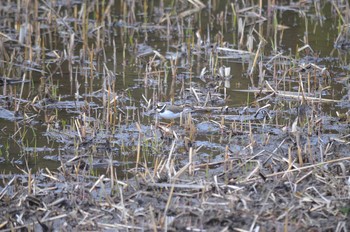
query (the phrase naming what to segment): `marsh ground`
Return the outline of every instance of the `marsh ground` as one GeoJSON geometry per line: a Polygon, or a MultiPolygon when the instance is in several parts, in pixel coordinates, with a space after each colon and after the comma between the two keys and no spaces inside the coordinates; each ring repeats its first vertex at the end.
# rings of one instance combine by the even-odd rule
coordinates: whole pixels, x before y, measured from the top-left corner
{"type": "Polygon", "coordinates": [[[1,72],[0,123],[2,185],[0,194],[1,212],[0,229],[5,230],[89,230],[250,231],[349,231],[350,188],[349,167],[349,35],[349,6],[348,2],[320,1],[237,2],[215,1],[32,1],[19,1],[0,2],[0,68],[1,72]],[[190,107],[192,111],[171,122],[160,118],[155,109],[158,103],[190,107]]]}

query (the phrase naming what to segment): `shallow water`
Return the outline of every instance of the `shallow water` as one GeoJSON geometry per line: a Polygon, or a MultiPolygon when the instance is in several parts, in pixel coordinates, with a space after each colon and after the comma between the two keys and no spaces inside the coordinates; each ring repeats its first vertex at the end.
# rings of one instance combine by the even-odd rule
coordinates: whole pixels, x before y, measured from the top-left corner
{"type": "MultiPolygon", "coordinates": [[[[145,99],[150,100],[153,106],[158,102],[172,102],[177,105],[188,104],[200,107],[206,102],[207,90],[211,89],[212,97],[207,106],[219,107],[228,106],[234,117],[225,119],[225,125],[251,120],[255,122],[261,119],[252,117],[258,108],[254,103],[254,94],[235,91],[258,87],[258,67],[249,79],[249,74],[259,42],[259,37],[253,29],[260,33],[267,42],[259,58],[262,62],[266,80],[273,84],[283,79],[284,71],[278,72],[279,63],[285,62],[286,68],[297,68],[304,63],[312,63],[325,68],[331,74],[330,81],[322,86],[328,88],[321,93],[323,98],[343,100],[339,103],[323,103],[318,105],[321,115],[336,117],[336,111],[343,113],[349,110],[348,96],[348,71],[348,50],[335,48],[334,43],[338,36],[338,18],[332,5],[325,1],[321,1],[321,14],[317,15],[313,3],[294,7],[281,4],[276,16],[278,24],[289,27],[275,34],[273,17],[267,17],[267,6],[263,6],[263,15],[268,19],[259,24],[247,14],[244,32],[243,45],[237,46],[241,34],[233,23],[231,6],[223,2],[201,9],[187,17],[177,19],[173,16],[167,20],[172,24],[168,34],[165,16],[161,12],[171,13],[171,3],[165,1],[164,10],[158,1],[151,1],[146,13],[142,4],[135,4],[135,21],[131,21],[132,15],[131,7],[122,1],[112,5],[111,24],[106,20],[106,26],[100,33],[104,36],[103,49],[98,48],[96,27],[100,26],[93,11],[90,13],[88,49],[97,51],[91,63],[88,51],[85,56],[81,56],[84,46],[81,40],[82,27],[80,19],[75,20],[69,6],[53,6],[61,16],[68,15],[67,22],[76,32],[72,56],[48,65],[48,54],[42,65],[32,65],[43,72],[23,70],[22,66],[11,69],[7,64],[1,67],[2,73],[21,76],[24,71],[31,82],[24,84],[23,92],[20,97],[21,85],[15,85],[2,90],[2,95],[10,98],[2,98],[2,107],[14,112],[17,99],[21,97],[28,102],[21,103],[20,112],[32,120],[8,119],[0,118],[1,132],[0,136],[2,160],[0,167],[4,172],[21,172],[18,168],[35,170],[46,167],[54,169],[60,166],[59,157],[88,156],[99,157],[96,166],[98,172],[105,172],[110,154],[114,162],[119,175],[124,176],[135,164],[139,134],[136,122],[142,123],[142,150],[152,166],[155,155],[168,154],[170,144],[163,141],[148,141],[147,138],[162,137],[159,131],[154,129],[157,118],[152,111],[153,107],[147,108],[145,99]],[[221,53],[216,60],[216,48],[225,46],[231,49],[247,50],[246,44],[249,33],[254,37],[252,55],[244,56],[231,53],[221,53]],[[102,90],[107,74],[104,64],[109,69],[111,76],[108,80],[115,83],[105,96],[113,114],[107,124],[102,90]],[[226,89],[221,85],[215,90],[217,71],[222,66],[230,67],[232,76],[226,89]],[[87,134],[82,142],[75,128],[78,122],[87,124],[87,134]],[[275,54],[272,43],[277,42],[277,52],[287,57],[292,56],[293,60],[286,58],[267,63],[275,54]],[[212,66],[215,74],[207,73],[204,81],[199,78],[204,66],[210,71],[212,66]],[[305,39],[311,47],[315,54],[297,50],[305,45],[305,39]],[[192,87],[202,94],[199,102],[191,91],[187,90],[192,87]],[[176,75],[172,78],[171,62],[176,62],[176,75]],[[184,36],[179,37],[178,27],[183,27],[184,36]],[[88,112],[85,119],[80,118],[84,109],[88,112]],[[195,34],[199,28],[202,44],[195,34]],[[79,99],[77,99],[77,84],[79,84],[79,99]],[[246,105],[251,110],[244,114],[246,105]],[[302,11],[306,14],[306,19],[300,15],[302,11]],[[155,55],[154,50],[166,58],[155,55]],[[220,15],[228,17],[221,20],[220,15]],[[116,53],[116,62],[112,59],[116,53]]],[[[50,25],[40,20],[34,22],[41,22],[42,43],[45,44],[46,52],[54,51],[62,57],[69,52],[69,37],[64,34],[68,31],[59,18],[50,25]]],[[[222,141],[230,141],[219,132],[195,137],[196,147],[203,146],[203,156],[212,159],[223,153],[222,141]]],[[[288,98],[272,102],[275,106],[282,103],[277,113],[270,112],[279,125],[291,125],[296,115],[297,101],[288,98]]],[[[1,32],[19,38],[15,29],[16,7],[12,6],[14,13],[5,13],[5,8],[0,11],[9,22],[1,24],[1,32]]],[[[217,111],[193,113],[194,125],[213,120],[220,122],[223,112],[217,111]]],[[[16,64],[25,64],[28,56],[24,47],[16,48],[15,42],[5,42],[7,54],[18,54],[16,64]]],[[[298,91],[298,77],[295,73],[285,79],[286,91],[298,91]]],[[[188,136],[178,119],[172,128],[180,136],[188,136]]],[[[194,6],[178,3],[178,14],[194,6]]],[[[39,10],[39,18],[47,14],[47,10],[39,10]]],[[[37,52],[37,63],[43,56],[43,52],[37,52]]],[[[82,4],[77,1],[76,5],[79,10],[82,4]]],[[[26,12],[20,12],[24,19],[26,12]]]]}

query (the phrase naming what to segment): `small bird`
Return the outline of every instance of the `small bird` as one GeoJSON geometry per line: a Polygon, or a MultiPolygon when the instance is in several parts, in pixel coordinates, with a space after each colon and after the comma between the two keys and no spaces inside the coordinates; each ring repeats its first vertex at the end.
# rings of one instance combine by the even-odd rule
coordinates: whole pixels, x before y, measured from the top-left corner
{"type": "Polygon", "coordinates": [[[190,109],[179,106],[171,105],[163,104],[165,105],[158,104],[156,109],[159,114],[160,117],[164,119],[174,119],[180,117],[182,113],[190,112],[190,109]]]}

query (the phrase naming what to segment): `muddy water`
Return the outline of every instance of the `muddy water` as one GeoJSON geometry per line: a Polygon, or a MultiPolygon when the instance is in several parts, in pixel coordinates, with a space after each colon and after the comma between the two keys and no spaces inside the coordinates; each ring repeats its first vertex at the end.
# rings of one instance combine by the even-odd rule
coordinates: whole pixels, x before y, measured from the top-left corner
{"type": "MultiPolygon", "coordinates": [[[[232,17],[222,22],[216,18],[227,10],[231,14],[231,7],[222,1],[198,12],[185,19],[187,36],[182,39],[177,37],[176,32],[167,35],[165,27],[160,30],[153,26],[143,30],[139,25],[153,22],[160,19],[155,15],[159,9],[159,1],[152,1],[153,7],[149,7],[146,16],[142,6],[135,4],[136,21],[125,27],[127,13],[121,8],[123,4],[118,2],[112,7],[114,26],[106,33],[105,52],[107,59],[106,66],[116,74],[116,92],[120,96],[118,104],[129,117],[123,116],[120,127],[125,129],[118,139],[118,128],[114,132],[111,151],[119,175],[125,175],[126,170],[134,166],[138,135],[135,123],[139,117],[146,134],[155,120],[154,115],[147,112],[141,107],[145,102],[142,95],[149,100],[156,96],[157,101],[168,102],[173,101],[177,104],[192,103],[179,95],[183,82],[187,88],[192,85],[199,89],[208,85],[199,78],[202,69],[210,66],[210,53],[186,51],[180,55],[182,44],[190,43],[194,48],[199,39],[194,35],[199,28],[203,41],[214,44],[218,37],[222,35],[222,40],[237,50],[238,30],[232,23],[232,17]],[[146,64],[154,57],[153,49],[164,55],[179,55],[177,75],[173,78],[170,70],[165,70],[169,75],[160,74],[159,79],[150,79],[145,83],[146,64]],[[112,40],[116,41],[117,67],[114,69],[113,52],[112,40]]],[[[0,123],[2,130],[0,135],[1,147],[1,158],[0,169],[4,172],[20,172],[20,169],[57,168],[60,164],[59,160],[61,156],[72,157],[76,155],[93,155],[101,157],[101,165],[96,165],[98,171],[103,172],[106,165],[106,154],[97,143],[92,149],[78,146],[79,138],[76,137],[76,142],[68,145],[59,137],[63,135],[49,133],[47,118],[54,117],[53,124],[50,128],[55,127],[58,120],[57,130],[60,132],[62,124],[74,125],[74,119],[78,117],[81,106],[77,107],[75,101],[76,85],[70,79],[68,62],[64,61],[52,77],[52,88],[57,89],[54,99],[68,104],[45,107],[40,110],[33,108],[26,109],[26,113],[30,116],[36,115],[32,121],[25,123],[17,119],[0,118],[0,123]]],[[[348,63],[348,51],[334,49],[334,42],[338,35],[338,21],[329,3],[323,3],[320,16],[316,16],[315,8],[305,9],[307,20],[300,15],[297,9],[283,8],[276,15],[278,24],[289,27],[277,32],[277,49],[286,56],[291,55],[295,56],[297,49],[303,47],[306,33],[309,44],[318,56],[305,55],[301,50],[297,66],[302,63],[313,63],[326,68],[334,79],[329,82],[330,87],[321,97],[340,100],[347,94],[346,83],[340,81],[336,78],[346,77],[349,70],[348,63]]],[[[227,90],[228,99],[215,102],[214,106],[228,106],[233,109],[237,107],[237,112],[254,101],[254,94],[234,91],[239,89],[246,90],[258,83],[258,72],[254,73],[252,80],[247,76],[254,58],[253,54],[247,58],[230,58],[217,60],[217,67],[225,66],[231,68],[230,86],[227,90]]],[[[73,65],[73,77],[79,79],[80,104],[84,105],[84,101],[89,103],[94,117],[103,112],[102,97],[98,94],[103,84],[103,55],[94,60],[95,69],[93,82],[88,70],[85,74],[77,65],[73,65]]],[[[212,135],[200,134],[196,137],[198,146],[204,145],[204,159],[215,160],[217,155],[222,154],[223,150],[220,146],[221,136],[217,133],[212,135]]],[[[23,97],[30,102],[37,95],[45,99],[45,86],[40,78],[50,75],[34,71],[26,75],[32,75],[32,82],[24,86],[23,97]]],[[[271,43],[274,39],[273,18],[268,18],[268,20],[255,25],[255,29],[260,31],[267,42],[263,53],[266,61],[274,55],[271,43]]],[[[330,103],[321,106],[325,114],[335,116],[335,110],[343,113],[348,110],[348,104],[330,103]]],[[[46,46],[62,54],[67,45],[57,33],[51,32],[57,42],[46,46]]],[[[196,124],[212,119],[220,121],[220,117],[213,117],[209,114],[193,114],[196,124]]],[[[21,86],[14,86],[6,91],[7,96],[10,91],[19,94],[21,86]]],[[[274,73],[266,69],[266,79],[272,81],[274,73]]],[[[254,33],[254,50],[255,52],[260,38],[254,33]]],[[[77,57],[82,46],[79,42],[73,51],[77,57]]],[[[292,77],[287,84],[292,87],[298,84],[292,77]]],[[[291,121],[283,114],[279,120],[287,123],[291,121]]],[[[253,27],[246,26],[244,34],[249,34],[253,27]]],[[[169,11],[170,3],[165,1],[165,10],[169,11]]],[[[101,146],[105,146],[105,140],[101,139],[101,146]]],[[[94,40],[90,39],[91,48],[94,40]]],[[[51,65],[50,70],[55,70],[51,65]]],[[[187,98],[192,97],[187,93],[187,98]]],[[[265,5],[264,11],[268,11],[265,5]]]]}

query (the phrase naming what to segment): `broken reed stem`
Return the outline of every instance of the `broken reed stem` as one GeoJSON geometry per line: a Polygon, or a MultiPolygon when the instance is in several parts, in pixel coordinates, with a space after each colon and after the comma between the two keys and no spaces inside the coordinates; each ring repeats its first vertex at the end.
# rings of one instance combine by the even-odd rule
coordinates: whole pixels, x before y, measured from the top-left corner
{"type": "Polygon", "coordinates": [[[113,42],[113,71],[115,75],[117,71],[117,50],[115,42],[115,40],[111,41],[113,42]]]}
{"type": "Polygon", "coordinates": [[[110,180],[111,188],[111,193],[115,192],[114,191],[115,180],[116,180],[118,179],[114,177],[117,177],[117,174],[115,170],[114,169],[112,156],[109,152],[108,154],[109,159],[110,171],[110,176],[111,182],[110,180]]]}
{"type": "Polygon", "coordinates": [[[163,216],[161,220],[161,225],[164,225],[164,220],[165,222],[167,212],[169,208],[173,194],[175,186],[175,183],[173,183],[170,190],[169,195],[166,206],[164,210],[164,212],[163,216]]]}
{"type": "Polygon", "coordinates": [[[32,193],[32,180],[31,169],[29,169],[28,172],[28,195],[31,195],[32,193]]]}
{"type": "Polygon", "coordinates": [[[149,209],[151,218],[151,221],[152,225],[151,223],[154,232],[155,232],[159,231],[157,230],[157,226],[154,213],[154,207],[153,209],[152,204],[149,209]]]}
{"type": "Polygon", "coordinates": [[[194,147],[190,146],[189,151],[189,163],[188,161],[189,165],[189,175],[193,175],[193,164],[192,160],[193,156],[193,148],[194,147]]]}
{"type": "Polygon", "coordinates": [[[284,178],[287,173],[288,175],[288,171],[290,171],[293,165],[291,151],[291,147],[289,147],[288,150],[288,168],[286,173],[285,171],[285,174],[281,177],[284,178]]]}
{"type": "Polygon", "coordinates": [[[172,143],[172,144],[169,154],[167,161],[165,165],[166,168],[168,172],[168,176],[171,177],[171,172],[172,174],[171,169],[171,161],[172,155],[175,149],[176,139],[174,139],[172,143]]]}
{"type": "MultiPolygon", "coordinates": [[[[258,47],[257,51],[255,55],[253,63],[251,69],[249,73],[249,74],[251,77],[253,73],[257,62],[258,57],[260,53],[261,48],[263,43],[263,41],[260,41],[258,47]]],[[[254,85],[254,82],[250,83],[253,85],[254,85]]]]}
{"type": "Polygon", "coordinates": [[[90,193],[94,190],[99,183],[104,179],[105,175],[101,175],[99,178],[89,190],[90,193]]]}
{"type": "Polygon", "coordinates": [[[18,112],[19,110],[20,103],[20,99],[22,99],[23,92],[24,86],[24,82],[26,77],[26,73],[24,73],[22,78],[22,82],[21,87],[20,94],[18,102],[16,106],[16,110],[14,111],[18,112]]]}
{"type": "Polygon", "coordinates": [[[77,131],[80,142],[83,142],[82,136],[80,131],[81,127],[80,123],[79,122],[77,118],[75,121],[74,119],[74,123],[76,127],[76,131],[77,131]]]}
{"type": "Polygon", "coordinates": [[[0,194],[0,200],[2,200],[5,194],[6,194],[9,187],[17,178],[15,175],[6,185],[1,191],[0,194]]]}

